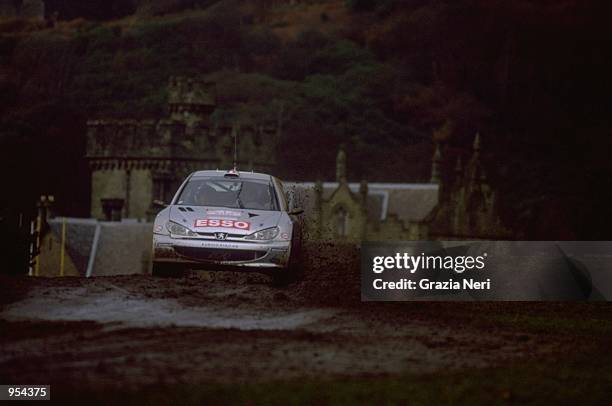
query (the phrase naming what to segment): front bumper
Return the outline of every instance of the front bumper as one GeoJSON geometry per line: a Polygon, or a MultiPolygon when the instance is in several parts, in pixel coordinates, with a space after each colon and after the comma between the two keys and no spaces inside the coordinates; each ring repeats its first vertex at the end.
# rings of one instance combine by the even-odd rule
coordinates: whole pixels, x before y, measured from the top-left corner
{"type": "Polygon", "coordinates": [[[178,263],[188,265],[196,268],[211,265],[245,268],[286,268],[289,260],[291,246],[290,241],[253,242],[239,241],[225,241],[193,238],[195,239],[183,238],[177,239],[164,235],[154,234],[153,239],[153,261],[161,263],[178,263]]]}

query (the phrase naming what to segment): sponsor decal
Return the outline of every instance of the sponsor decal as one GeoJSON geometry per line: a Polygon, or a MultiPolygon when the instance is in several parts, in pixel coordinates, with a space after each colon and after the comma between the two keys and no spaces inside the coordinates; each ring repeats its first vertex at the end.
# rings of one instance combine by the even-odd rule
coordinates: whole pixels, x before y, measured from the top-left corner
{"type": "Polygon", "coordinates": [[[250,222],[232,220],[212,219],[197,219],[195,222],[195,228],[230,228],[244,230],[250,230],[250,222]]]}
{"type": "Polygon", "coordinates": [[[232,217],[240,217],[242,214],[242,212],[238,211],[231,210],[215,209],[205,209],[208,216],[232,217]]]}

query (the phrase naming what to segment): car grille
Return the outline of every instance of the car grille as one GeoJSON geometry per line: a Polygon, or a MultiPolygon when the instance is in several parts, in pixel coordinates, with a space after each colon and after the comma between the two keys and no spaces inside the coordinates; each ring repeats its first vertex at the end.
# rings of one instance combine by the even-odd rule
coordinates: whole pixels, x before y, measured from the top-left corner
{"type": "Polygon", "coordinates": [[[199,261],[211,261],[215,262],[222,261],[246,261],[258,259],[266,255],[267,251],[251,250],[231,250],[225,249],[205,248],[183,247],[175,247],[175,251],[180,255],[189,259],[199,261]]]}
{"type": "MultiPolygon", "coordinates": [[[[210,237],[215,238],[218,233],[212,232],[198,232],[197,234],[201,236],[210,237]]],[[[227,237],[230,238],[241,238],[246,237],[242,234],[231,234],[227,233],[227,237]]]]}

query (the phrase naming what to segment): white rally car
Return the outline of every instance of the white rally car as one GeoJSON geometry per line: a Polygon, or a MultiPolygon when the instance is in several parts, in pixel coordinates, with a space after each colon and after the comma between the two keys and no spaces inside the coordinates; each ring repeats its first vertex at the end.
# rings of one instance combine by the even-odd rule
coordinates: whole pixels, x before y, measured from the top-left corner
{"type": "Polygon", "coordinates": [[[298,208],[290,210],[281,182],[271,175],[233,170],[226,171],[196,171],[184,181],[171,202],[157,216],[154,223],[153,244],[153,274],[166,276],[179,275],[186,269],[210,269],[255,270],[272,274],[277,281],[293,279],[301,261],[299,257],[301,250],[301,227],[297,217],[303,210],[298,208]]]}

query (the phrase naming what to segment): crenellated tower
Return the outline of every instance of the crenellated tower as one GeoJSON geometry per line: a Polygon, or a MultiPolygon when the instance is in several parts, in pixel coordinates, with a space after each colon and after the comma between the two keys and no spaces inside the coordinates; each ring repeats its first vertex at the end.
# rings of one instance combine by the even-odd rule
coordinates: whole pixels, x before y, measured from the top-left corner
{"type": "Polygon", "coordinates": [[[105,218],[104,202],[123,200],[122,217],[145,219],[150,217],[155,213],[153,200],[169,201],[185,177],[193,171],[204,169],[230,169],[234,153],[234,138],[237,143],[240,170],[270,171],[276,163],[276,146],[280,135],[277,127],[270,123],[215,122],[212,117],[216,106],[215,84],[194,78],[172,77],[168,83],[168,116],[159,119],[145,120],[92,120],[87,123],[87,158],[92,174],[91,216],[97,218],[105,218]]]}

